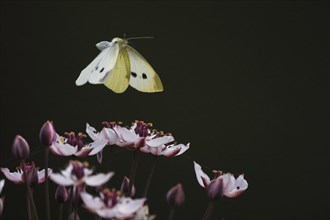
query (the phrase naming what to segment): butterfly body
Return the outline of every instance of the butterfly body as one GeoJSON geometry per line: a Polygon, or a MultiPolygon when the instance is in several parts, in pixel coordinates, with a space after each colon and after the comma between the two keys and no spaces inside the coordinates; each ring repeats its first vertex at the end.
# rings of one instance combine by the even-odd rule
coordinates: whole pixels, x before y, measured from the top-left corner
{"type": "Polygon", "coordinates": [[[163,85],[158,75],[148,62],[146,61],[144,57],[128,44],[127,40],[119,38],[114,38],[111,42],[105,41],[99,42],[96,46],[101,52],[80,74],[76,81],[76,85],[79,86],[83,85],[88,82],[92,84],[103,84],[116,93],[121,93],[125,91],[129,85],[141,92],[158,92],[163,91],[163,85]]]}

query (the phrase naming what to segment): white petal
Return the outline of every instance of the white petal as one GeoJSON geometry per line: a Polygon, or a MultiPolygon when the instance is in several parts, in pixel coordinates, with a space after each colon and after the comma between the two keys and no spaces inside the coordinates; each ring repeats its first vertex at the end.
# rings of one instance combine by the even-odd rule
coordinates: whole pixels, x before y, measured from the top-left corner
{"type": "Polygon", "coordinates": [[[61,170],[62,175],[66,177],[67,178],[71,178],[71,175],[73,167],[72,164],[69,164],[66,168],[65,170],[61,170]]]}
{"type": "Polygon", "coordinates": [[[117,134],[113,129],[109,128],[102,128],[104,129],[100,132],[103,132],[106,137],[107,137],[108,143],[109,145],[113,145],[117,143],[119,140],[119,138],[117,134]]]}
{"type": "Polygon", "coordinates": [[[1,193],[5,183],[5,180],[0,180],[0,195],[1,193]]]}
{"type": "Polygon", "coordinates": [[[94,213],[95,213],[96,210],[99,209],[103,208],[105,206],[102,200],[98,197],[94,197],[91,195],[85,192],[81,192],[80,194],[81,198],[83,201],[87,209],[88,209],[94,213]]]}
{"type": "Polygon", "coordinates": [[[91,126],[87,123],[86,124],[86,132],[93,141],[95,141],[97,138],[99,134],[99,132],[97,132],[95,128],[91,126]]]}
{"type": "Polygon", "coordinates": [[[230,198],[234,198],[238,196],[244,192],[248,187],[248,184],[246,180],[244,179],[244,175],[240,175],[236,180],[235,183],[235,187],[232,191],[224,193],[224,195],[230,198]]]}
{"type": "MultiPolygon", "coordinates": [[[[38,182],[39,184],[44,182],[45,180],[45,169],[42,170],[37,172],[38,174],[38,182]]],[[[52,173],[52,169],[48,168],[48,176],[52,173]]]]}
{"type": "Polygon", "coordinates": [[[51,173],[53,174],[49,174],[51,175],[49,176],[52,181],[59,185],[68,186],[73,185],[74,183],[74,181],[70,178],[69,178],[57,173],[51,173]]]}
{"type": "Polygon", "coordinates": [[[229,193],[235,189],[235,178],[232,173],[227,173],[222,175],[218,177],[216,177],[222,179],[223,187],[223,193],[225,196],[228,192],[229,193]]]}
{"type": "Polygon", "coordinates": [[[117,131],[121,139],[126,142],[132,142],[134,143],[139,137],[138,135],[131,131],[126,128],[118,126],[117,129],[117,131]]]}
{"type": "MultiPolygon", "coordinates": [[[[96,210],[97,215],[101,217],[101,218],[108,219],[112,219],[116,217],[117,217],[118,213],[119,212],[114,209],[108,208],[103,208],[105,209],[100,209],[96,210]]],[[[131,216],[126,216],[129,217],[131,216]]]]}
{"type": "Polygon", "coordinates": [[[1,170],[7,179],[16,184],[20,184],[24,182],[22,178],[23,176],[23,175],[17,172],[10,172],[8,168],[1,168],[1,170]]]}
{"type": "Polygon", "coordinates": [[[107,139],[99,139],[101,140],[96,140],[96,141],[90,144],[90,148],[91,147],[93,148],[91,152],[90,151],[89,155],[94,155],[103,150],[103,149],[106,145],[108,141],[107,139]]]}
{"type": "Polygon", "coordinates": [[[91,186],[93,187],[102,185],[108,181],[109,181],[109,179],[115,174],[112,172],[110,172],[106,174],[101,173],[96,175],[86,177],[85,179],[85,183],[89,186],[91,186]]]}
{"type": "Polygon", "coordinates": [[[74,155],[78,157],[87,157],[89,154],[93,149],[92,147],[85,145],[87,146],[83,147],[78,151],[74,154],[74,155]]]}
{"type": "Polygon", "coordinates": [[[203,172],[200,165],[194,161],[194,167],[196,176],[198,181],[201,186],[205,188],[210,182],[210,177],[209,179],[208,175],[203,172]]]}
{"type": "Polygon", "coordinates": [[[50,147],[51,152],[57,155],[64,156],[70,156],[76,153],[78,149],[78,146],[74,147],[69,144],[61,142],[54,142],[50,147]]]}
{"type": "Polygon", "coordinates": [[[101,149],[101,151],[97,153],[97,160],[100,165],[102,162],[103,156],[103,152],[101,149]]]}
{"type": "Polygon", "coordinates": [[[119,212],[123,214],[130,215],[136,212],[143,206],[146,199],[145,198],[132,200],[132,199],[127,198],[119,204],[117,208],[119,212]]]}
{"type": "Polygon", "coordinates": [[[171,142],[175,140],[174,139],[173,136],[164,136],[156,138],[146,141],[146,144],[150,147],[159,147],[163,145],[171,142]]]}
{"type": "Polygon", "coordinates": [[[179,153],[175,155],[177,156],[182,154],[190,148],[190,143],[186,144],[188,145],[181,144],[177,145],[181,148],[179,153]]]}

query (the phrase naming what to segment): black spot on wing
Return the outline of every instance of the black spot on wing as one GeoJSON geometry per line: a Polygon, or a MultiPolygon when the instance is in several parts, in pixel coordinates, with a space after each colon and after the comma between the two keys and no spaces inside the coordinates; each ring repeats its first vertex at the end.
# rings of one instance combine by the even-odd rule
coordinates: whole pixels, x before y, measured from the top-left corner
{"type": "Polygon", "coordinates": [[[143,79],[147,79],[147,75],[144,73],[143,72],[142,77],[143,79]]]}
{"type": "Polygon", "coordinates": [[[104,67],[98,72],[102,73],[104,71],[104,67]]]}
{"type": "Polygon", "coordinates": [[[135,79],[137,77],[137,73],[133,72],[131,72],[131,74],[135,79]]]}
{"type": "Polygon", "coordinates": [[[109,76],[112,70],[111,70],[107,72],[106,72],[104,76],[102,77],[101,82],[105,82],[109,76]]]}

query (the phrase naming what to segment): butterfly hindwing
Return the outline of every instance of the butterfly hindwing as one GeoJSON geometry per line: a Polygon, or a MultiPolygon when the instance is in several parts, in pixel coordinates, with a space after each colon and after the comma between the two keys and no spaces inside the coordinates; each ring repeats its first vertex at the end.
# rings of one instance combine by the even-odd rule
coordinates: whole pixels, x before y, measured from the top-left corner
{"type": "Polygon", "coordinates": [[[125,91],[127,88],[129,84],[130,72],[131,72],[129,55],[128,54],[127,49],[124,47],[120,47],[118,55],[115,64],[111,72],[111,73],[104,83],[105,86],[117,93],[121,93],[125,91]]]}
{"type": "Polygon", "coordinates": [[[127,47],[130,63],[131,70],[131,75],[129,80],[129,84],[134,88],[142,92],[158,92],[163,91],[163,86],[161,81],[158,75],[155,71],[142,55],[138,53],[135,49],[127,45],[127,47]]]}

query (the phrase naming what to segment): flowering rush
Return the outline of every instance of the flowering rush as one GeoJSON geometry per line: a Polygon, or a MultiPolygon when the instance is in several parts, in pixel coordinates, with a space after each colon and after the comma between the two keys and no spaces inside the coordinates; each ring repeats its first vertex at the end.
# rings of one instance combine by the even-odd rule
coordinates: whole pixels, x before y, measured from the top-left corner
{"type": "MultiPolygon", "coordinates": [[[[20,165],[16,168],[16,172],[9,172],[11,171],[7,168],[1,168],[2,173],[3,173],[8,180],[16,184],[20,184],[24,183],[24,178],[23,169],[20,165]]],[[[40,184],[44,182],[45,180],[45,169],[38,171],[38,168],[36,168],[37,170],[38,180],[38,184],[40,184]]],[[[27,163],[24,168],[27,173],[28,173],[30,169],[31,169],[35,166],[33,162],[31,165],[27,163]]],[[[48,168],[48,176],[52,173],[52,169],[48,168]]]]}
{"type": "Polygon", "coordinates": [[[189,142],[187,145],[181,144],[177,145],[173,143],[175,139],[171,134],[164,134],[164,132],[160,132],[156,130],[152,129],[152,123],[146,123],[142,121],[135,121],[135,123],[129,128],[118,126],[114,127],[114,129],[117,133],[119,137],[119,142],[116,144],[120,146],[133,149],[137,149],[141,151],[146,153],[150,153],[157,156],[162,155],[167,157],[176,156],[180,155],[189,149],[189,142]]]}
{"type": "MultiPolygon", "coordinates": [[[[0,217],[2,214],[3,209],[4,197],[0,197],[0,217]]],[[[0,195],[1,193],[5,183],[5,180],[0,180],[0,195]]]]}
{"type": "Polygon", "coordinates": [[[102,218],[109,219],[130,219],[134,217],[135,213],[142,208],[146,200],[145,198],[135,199],[123,196],[123,192],[105,189],[101,192],[99,197],[95,197],[85,192],[81,192],[80,195],[84,203],[85,208],[91,212],[96,214],[102,218]]]}
{"type": "Polygon", "coordinates": [[[105,174],[101,173],[95,175],[91,175],[93,172],[93,170],[88,168],[89,164],[87,162],[83,163],[79,161],[74,160],[69,162],[69,164],[66,169],[61,171],[61,173],[53,173],[50,175],[50,179],[54,182],[59,185],[66,186],[72,186],[84,188],[85,186],[86,185],[94,187],[103,185],[105,183],[110,180],[110,179],[114,174],[113,172],[109,172],[105,174]]]}
{"type": "Polygon", "coordinates": [[[86,145],[84,140],[86,137],[86,135],[81,133],[76,134],[73,132],[66,132],[64,137],[57,134],[56,133],[56,138],[55,140],[50,147],[50,150],[53,154],[61,156],[69,156],[74,155],[78,157],[85,157],[89,156],[91,152],[95,149],[103,148],[107,143],[107,140],[101,139],[99,139],[91,143],[87,143],[86,145]]]}
{"type": "Polygon", "coordinates": [[[211,198],[218,198],[224,196],[225,196],[229,198],[234,198],[238,196],[242,193],[248,188],[248,184],[246,180],[245,181],[244,176],[242,173],[236,180],[233,174],[229,173],[222,174],[220,171],[215,172],[215,178],[212,180],[210,180],[209,176],[202,171],[201,167],[198,163],[194,162],[194,166],[195,172],[198,182],[200,185],[208,190],[208,193],[211,198]]]}

